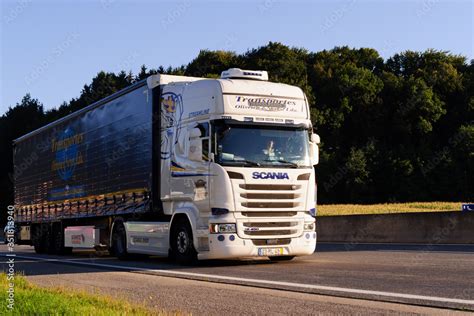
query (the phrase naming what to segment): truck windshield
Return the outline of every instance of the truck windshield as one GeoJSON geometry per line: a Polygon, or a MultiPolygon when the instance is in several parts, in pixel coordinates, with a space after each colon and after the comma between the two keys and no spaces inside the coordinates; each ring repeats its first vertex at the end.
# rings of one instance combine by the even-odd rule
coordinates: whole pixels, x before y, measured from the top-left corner
{"type": "Polygon", "coordinates": [[[284,168],[310,167],[309,151],[308,146],[309,142],[308,131],[302,128],[291,128],[276,126],[271,127],[269,126],[237,125],[220,125],[216,126],[216,162],[222,165],[237,166],[268,167],[268,166],[284,168]]]}

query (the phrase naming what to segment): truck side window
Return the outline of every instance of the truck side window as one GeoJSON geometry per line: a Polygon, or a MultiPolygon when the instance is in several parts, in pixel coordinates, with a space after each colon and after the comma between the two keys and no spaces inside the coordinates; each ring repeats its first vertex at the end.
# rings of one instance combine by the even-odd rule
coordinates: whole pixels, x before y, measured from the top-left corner
{"type": "Polygon", "coordinates": [[[202,156],[204,161],[209,161],[209,138],[202,140],[202,156]]]}
{"type": "Polygon", "coordinates": [[[209,137],[209,123],[205,122],[206,123],[200,123],[195,127],[198,128],[201,130],[201,136],[202,138],[209,137]]]}
{"type": "Polygon", "coordinates": [[[207,161],[209,161],[209,123],[207,122],[202,122],[204,123],[200,123],[195,127],[200,129],[201,131],[202,151],[202,160],[207,161]]]}
{"type": "Polygon", "coordinates": [[[202,157],[204,161],[209,161],[209,137],[210,133],[209,124],[208,122],[202,122],[204,123],[200,123],[195,127],[200,129],[201,130],[202,148],[202,157]]]}

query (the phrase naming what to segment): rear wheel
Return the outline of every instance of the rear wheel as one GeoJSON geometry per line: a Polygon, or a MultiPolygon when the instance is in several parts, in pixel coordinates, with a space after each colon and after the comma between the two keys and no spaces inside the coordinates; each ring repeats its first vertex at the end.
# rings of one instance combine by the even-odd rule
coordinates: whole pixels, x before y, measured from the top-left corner
{"type": "Polygon", "coordinates": [[[114,226],[112,236],[112,242],[111,251],[114,256],[121,260],[125,260],[129,258],[130,257],[127,251],[127,246],[125,226],[124,226],[123,222],[119,221],[114,224],[114,226]]]}
{"type": "Polygon", "coordinates": [[[52,234],[51,253],[61,255],[71,254],[72,252],[72,248],[70,247],[65,247],[64,244],[64,231],[62,227],[62,225],[58,224],[60,225],[53,226],[52,234]]]}
{"type": "Polygon", "coordinates": [[[33,242],[34,249],[37,254],[42,254],[47,253],[48,250],[50,246],[50,231],[48,226],[46,225],[39,225],[41,226],[36,226],[33,242]]]}
{"type": "Polygon", "coordinates": [[[289,261],[294,259],[296,257],[294,256],[272,256],[268,258],[272,261],[289,261]]]}
{"type": "Polygon", "coordinates": [[[34,249],[36,254],[42,254],[46,252],[42,245],[41,246],[41,242],[37,239],[33,242],[34,249]]]}
{"type": "Polygon", "coordinates": [[[190,225],[188,221],[184,219],[179,219],[173,226],[171,242],[172,256],[174,257],[175,261],[181,264],[194,264],[197,260],[197,253],[194,247],[193,240],[192,230],[190,225]]]}

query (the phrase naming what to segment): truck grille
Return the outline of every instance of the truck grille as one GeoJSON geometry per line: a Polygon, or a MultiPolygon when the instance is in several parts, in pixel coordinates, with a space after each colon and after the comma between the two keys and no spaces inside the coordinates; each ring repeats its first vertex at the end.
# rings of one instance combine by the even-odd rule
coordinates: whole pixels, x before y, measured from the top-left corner
{"type": "Polygon", "coordinates": [[[297,212],[274,212],[270,211],[266,212],[257,212],[253,211],[251,212],[241,212],[242,215],[246,217],[292,217],[297,215],[297,212]]]}
{"type": "Polygon", "coordinates": [[[240,184],[239,187],[245,190],[269,190],[276,191],[276,190],[280,191],[284,190],[289,191],[297,190],[295,189],[301,188],[301,185],[283,184],[284,185],[278,184],[240,184]]]}
{"type": "MultiPolygon", "coordinates": [[[[274,216],[274,219],[269,221],[268,218],[255,218],[238,221],[238,232],[241,237],[246,238],[256,238],[260,239],[279,238],[289,238],[299,236],[302,232],[301,221],[296,218],[292,220],[288,218],[280,218],[278,221],[274,216]]],[[[279,213],[278,211],[273,213],[279,213]]]]}
{"type": "Polygon", "coordinates": [[[256,222],[252,223],[244,222],[243,225],[245,227],[256,227],[260,228],[279,227],[293,227],[297,225],[297,222],[256,222]]]}
{"type": "Polygon", "coordinates": [[[253,209],[256,211],[264,209],[275,211],[286,211],[296,209],[300,209],[303,205],[302,197],[303,199],[302,185],[298,184],[239,184],[239,189],[240,205],[244,208],[249,210],[253,209]]]}
{"type": "Polygon", "coordinates": [[[241,205],[248,208],[293,208],[298,205],[300,205],[298,203],[286,202],[242,202],[241,205]]]}
{"type": "Polygon", "coordinates": [[[296,233],[298,231],[296,230],[267,230],[263,231],[245,231],[246,235],[251,236],[265,236],[284,235],[291,235],[296,233]]]}
{"type": "Polygon", "coordinates": [[[307,187],[303,182],[271,184],[273,183],[245,183],[243,179],[233,179],[234,189],[234,195],[236,202],[237,210],[236,214],[237,218],[237,233],[241,238],[250,239],[256,245],[285,244],[292,238],[300,236],[303,232],[303,221],[297,214],[304,212],[305,206],[305,191],[307,187]]]}

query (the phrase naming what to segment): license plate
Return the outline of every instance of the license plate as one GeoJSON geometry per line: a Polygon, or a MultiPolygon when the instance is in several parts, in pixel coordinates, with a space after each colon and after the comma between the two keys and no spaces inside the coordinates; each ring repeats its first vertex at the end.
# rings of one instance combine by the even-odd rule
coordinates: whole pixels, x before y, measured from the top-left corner
{"type": "Polygon", "coordinates": [[[258,255],[261,256],[276,256],[283,255],[284,253],[284,249],[280,247],[281,248],[259,248],[258,251],[258,255]]]}

